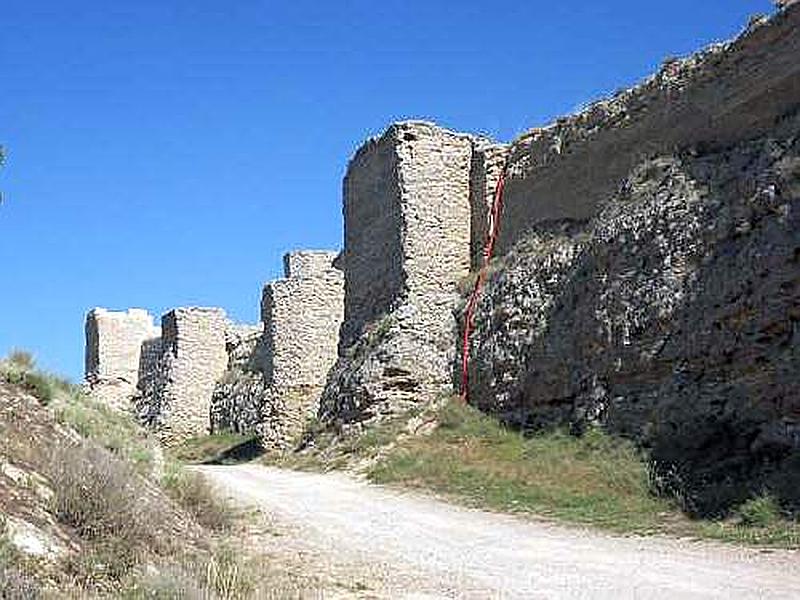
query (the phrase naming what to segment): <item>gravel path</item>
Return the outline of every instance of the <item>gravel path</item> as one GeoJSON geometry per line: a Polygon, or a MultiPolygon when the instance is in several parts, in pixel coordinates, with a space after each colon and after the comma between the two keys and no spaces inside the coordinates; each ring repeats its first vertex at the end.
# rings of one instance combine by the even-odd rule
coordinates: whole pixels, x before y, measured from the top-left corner
{"type": "Polygon", "coordinates": [[[800,554],[792,552],[763,552],[708,543],[658,538],[615,537],[592,531],[555,526],[504,515],[462,508],[421,495],[399,492],[361,482],[344,474],[317,474],[289,471],[256,465],[198,467],[214,484],[241,504],[258,508],[288,529],[279,546],[301,554],[305,567],[313,572],[332,571],[356,584],[342,594],[347,597],[436,598],[490,598],[675,599],[679,598],[728,599],[735,598],[800,599],[800,554]]]}

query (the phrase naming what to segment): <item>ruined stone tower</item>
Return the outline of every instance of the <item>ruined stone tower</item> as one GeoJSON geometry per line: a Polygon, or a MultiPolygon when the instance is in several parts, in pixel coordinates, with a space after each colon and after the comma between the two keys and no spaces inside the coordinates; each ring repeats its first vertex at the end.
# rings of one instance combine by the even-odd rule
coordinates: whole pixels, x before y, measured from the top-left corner
{"type": "Polygon", "coordinates": [[[233,360],[216,387],[212,404],[212,427],[216,430],[229,430],[258,433],[263,445],[271,449],[286,449],[300,434],[307,420],[317,413],[320,394],[330,368],[336,362],[338,333],[343,317],[344,293],[342,272],[334,266],[335,251],[305,251],[289,252],[284,257],[284,278],[267,283],[263,289],[261,309],[264,332],[247,361],[233,360]]]}
{"type": "Polygon", "coordinates": [[[368,141],[351,160],[344,183],[345,247],[340,261],[345,272],[345,311],[339,344],[340,358],[324,392],[321,409],[323,417],[353,421],[370,420],[378,410],[389,410],[396,404],[423,402],[449,387],[451,355],[455,346],[455,285],[468,272],[470,261],[470,210],[469,187],[473,139],[421,121],[394,124],[379,138],[368,141]],[[372,351],[379,345],[384,352],[372,351]]]}
{"type": "Polygon", "coordinates": [[[319,389],[324,385],[327,373],[337,358],[337,333],[343,318],[343,274],[332,265],[337,253],[318,251],[289,252],[284,258],[285,278],[267,283],[264,288],[262,300],[262,320],[265,327],[266,371],[268,382],[278,388],[306,387],[319,389]]]}
{"type": "Polygon", "coordinates": [[[143,346],[150,346],[160,338],[160,330],[154,324],[152,315],[141,309],[131,309],[125,312],[114,312],[99,308],[94,308],[87,314],[85,324],[85,365],[86,381],[92,395],[100,401],[115,407],[125,407],[136,387],[143,358],[145,363],[149,357],[148,352],[142,353],[143,346]]]}

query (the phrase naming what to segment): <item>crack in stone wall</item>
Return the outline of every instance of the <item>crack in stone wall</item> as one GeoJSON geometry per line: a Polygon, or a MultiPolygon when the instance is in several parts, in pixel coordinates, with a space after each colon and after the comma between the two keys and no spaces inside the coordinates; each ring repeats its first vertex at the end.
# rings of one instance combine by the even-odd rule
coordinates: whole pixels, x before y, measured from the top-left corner
{"type": "Polygon", "coordinates": [[[488,237],[491,220],[490,216],[494,202],[495,193],[509,150],[507,145],[493,143],[486,141],[476,141],[473,148],[470,178],[470,204],[471,214],[470,247],[471,270],[477,270],[482,266],[484,258],[485,241],[488,237]]]}

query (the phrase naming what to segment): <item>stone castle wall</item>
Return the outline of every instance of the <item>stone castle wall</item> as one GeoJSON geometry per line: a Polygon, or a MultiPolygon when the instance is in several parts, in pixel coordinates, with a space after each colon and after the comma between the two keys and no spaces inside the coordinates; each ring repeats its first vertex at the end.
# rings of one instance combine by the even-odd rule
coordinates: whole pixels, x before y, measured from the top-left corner
{"type": "MultiPolygon", "coordinates": [[[[508,175],[496,255],[511,254],[510,264],[523,264],[513,281],[504,278],[502,260],[481,307],[484,330],[476,332],[475,352],[484,362],[471,364],[482,408],[506,416],[506,408],[519,417],[534,402],[519,395],[548,393],[569,403],[582,394],[590,399],[603,393],[591,374],[575,382],[582,361],[558,361],[544,374],[527,364],[538,338],[557,322],[552,311],[567,310],[556,300],[567,297],[574,309],[598,297],[604,302],[631,284],[629,274],[641,268],[632,262],[620,274],[619,290],[591,289],[593,297],[562,293],[561,286],[578,282],[571,270],[587,257],[585,244],[635,213],[633,205],[615,214],[608,206],[633,199],[654,214],[639,215],[641,228],[662,228],[658,211],[678,194],[693,202],[694,188],[683,181],[721,183],[711,176],[683,173],[681,162],[718,152],[722,148],[793,126],[800,96],[800,9],[796,6],[763,23],[759,21],[735,42],[718,45],[685,60],[671,60],[647,82],[545,128],[535,129],[506,146],[417,121],[392,124],[382,136],[367,141],[349,163],[343,186],[344,246],[341,254],[317,251],[294,252],[284,257],[285,279],[268,283],[262,297],[263,329],[232,327],[219,309],[179,309],[164,317],[164,339],[145,341],[138,350],[140,388],[156,391],[157,402],[145,403],[149,415],[180,435],[204,431],[210,413],[215,422],[244,431],[260,427],[264,439],[278,448],[316,406],[320,387],[319,416],[325,421],[360,425],[452,392],[458,345],[459,281],[481,264],[495,186],[505,164],[508,175]],[[665,160],[675,188],[660,190],[663,198],[627,192],[639,169],[658,171],[665,160]],[[501,309],[508,295],[514,311],[501,309]],[[612,214],[616,220],[612,227],[604,219],[612,214]]],[[[690,212],[688,204],[673,207],[672,228],[690,231],[679,215],[690,212]]],[[[769,167],[742,181],[755,186],[761,176],[776,178],[781,169],[769,167]]],[[[544,364],[561,342],[544,337],[550,344],[542,350],[544,364]]],[[[626,313],[613,318],[631,328],[639,316],[626,313]]],[[[87,356],[87,375],[103,361],[87,356]]],[[[660,256],[659,237],[646,252],[660,256]]],[[[606,274],[599,268],[593,284],[602,285],[606,274]]],[[[613,378],[610,367],[598,359],[603,374],[613,378]]],[[[790,147],[792,138],[785,130],[781,144],[790,147]]],[[[601,249],[616,261],[616,247],[601,249]]],[[[636,305],[623,298],[623,312],[636,305]]],[[[722,157],[708,167],[722,169],[722,157]]],[[[676,264],[675,279],[687,265],[676,264]]],[[[761,161],[769,150],[755,152],[761,161]]]]}
{"type": "Polygon", "coordinates": [[[639,86],[602,101],[571,117],[560,119],[551,126],[530,131],[512,144],[509,156],[509,169],[498,251],[504,253],[529,230],[538,224],[563,220],[584,221],[596,215],[600,204],[614,195],[631,170],[647,158],[685,148],[694,148],[702,152],[709,146],[719,147],[768,132],[782,116],[797,107],[800,89],[800,5],[796,5],[727,44],[719,44],[686,59],[668,61],[658,73],[639,86]]]}

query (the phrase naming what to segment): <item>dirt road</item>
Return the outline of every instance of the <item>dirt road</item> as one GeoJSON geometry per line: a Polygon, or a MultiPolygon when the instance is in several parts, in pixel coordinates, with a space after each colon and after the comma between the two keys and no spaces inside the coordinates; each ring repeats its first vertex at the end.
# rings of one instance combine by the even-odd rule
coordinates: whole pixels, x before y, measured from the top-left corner
{"type": "Polygon", "coordinates": [[[305,567],[316,572],[332,571],[349,581],[340,595],[347,597],[434,598],[537,598],[626,599],[730,598],[800,599],[800,554],[788,552],[761,552],[714,544],[658,538],[616,537],[591,531],[533,522],[515,517],[462,508],[420,495],[398,492],[359,481],[343,474],[311,474],[252,465],[197,467],[222,490],[243,505],[259,508],[285,531],[269,544],[300,554],[305,567]]]}

